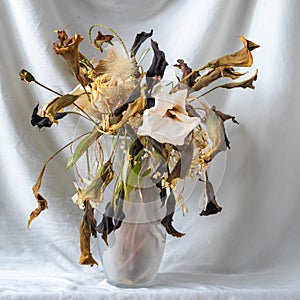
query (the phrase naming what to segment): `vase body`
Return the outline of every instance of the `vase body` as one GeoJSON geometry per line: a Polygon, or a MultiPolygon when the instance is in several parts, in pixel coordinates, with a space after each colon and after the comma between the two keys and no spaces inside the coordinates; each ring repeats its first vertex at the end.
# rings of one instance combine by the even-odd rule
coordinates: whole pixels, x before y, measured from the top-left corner
{"type": "Polygon", "coordinates": [[[143,287],[151,285],[158,271],[162,258],[164,250],[166,237],[165,229],[160,222],[162,213],[161,203],[158,190],[155,186],[141,189],[137,189],[130,192],[129,197],[129,201],[124,201],[123,206],[123,210],[125,217],[120,228],[119,228],[108,235],[108,246],[99,235],[98,241],[102,265],[108,281],[111,284],[120,287],[143,287]]]}

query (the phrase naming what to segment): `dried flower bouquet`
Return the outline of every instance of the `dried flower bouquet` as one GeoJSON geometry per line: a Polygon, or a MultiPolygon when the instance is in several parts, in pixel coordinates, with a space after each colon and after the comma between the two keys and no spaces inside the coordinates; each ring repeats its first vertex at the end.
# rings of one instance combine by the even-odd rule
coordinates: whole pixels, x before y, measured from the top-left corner
{"type": "Polygon", "coordinates": [[[166,216],[160,220],[168,233],[176,237],[185,235],[175,230],[172,224],[176,202],[185,210],[185,202],[180,191],[177,187],[180,180],[189,176],[195,178],[204,184],[203,208],[199,215],[206,216],[220,212],[222,208],[217,203],[213,187],[208,177],[207,169],[216,155],[220,152],[230,148],[224,125],[225,120],[231,120],[237,124],[235,117],[217,110],[216,106],[209,107],[201,97],[217,89],[254,88],[253,83],[257,78],[257,71],[247,79],[240,81],[239,77],[245,76],[233,67],[251,67],[253,60],[251,52],[259,46],[241,36],[242,48],[236,52],[210,61],[200,68],[193,69],[181,58],[173,66],[178,72],[178,81],[167,85],[163,76],[168,65],[164,52],[160,50],[157,41],[151,40],[153,55],[152,63],[145,72],[142,62],[149,49],[145,50],[138,59],[137,54],[142,45],[153,35],[153,31],[137,33],[129,52],[117,33],[107,26],[96,24],[90,28],[89,39],[92,46],[99,50],[100,60],[88,59],[78,48],[84,37],[76,33],[70,39],[64,30],[58,32],[58,41],[52,45],[55,52],[64,58],[78,84],[71,93],[61,94],[45,86],[36,80],[33,75],[24,69],[20,71],[21,80],[30,83],[35,83],[53,92],[57,96],[41,107],[35,106],[30,123],[39,128],[50,127],[69,114],[74,113],[91,122],[92,128],[89,132],[78,137],[58,151],[46,161],[32,189],[38,205],[29,217],[28,226],[48,205],[47,201],[40,191],[43,177],[47,163],[55,157],[58,153],[74,143],[80,140],[67,163],[67,169],[72,168],[85,153],[95,145],[98,157],[95,174],[89,174],[89,180],[77,185],[77,192],[73,199],[84,212],[80,228],[80,245],[81,251],[80,264],[97,265],[90,251],[90,238],[100,233],[107,244],[107,236],[120,227],[125,216],[122,207],[123,201],[128,201],[130,192],[139,188],[141,180],[149,180],[159,189],[162,205],[166,205],[166,216]],[[114,166],[116,150],[120,136],[130,140],[130,144],[122,159],[128,163],[126,172],[118,172],[112,199],[104,199],[103,193],[115,176],[114,166]],[[102,135],[110,135],[114,137],[110,156],[105,162],[101,155],[102,135]],[[98,225],[94,217],[94,210],[99,202],[107,202],[102,221],[98,225]],[[221,78],[227,78],[230,82],[206,88],[221,78]],[[100,27],[110,32],[104,35],[100,30],[94,38],[92,32],[95,27],[100,27]]]}

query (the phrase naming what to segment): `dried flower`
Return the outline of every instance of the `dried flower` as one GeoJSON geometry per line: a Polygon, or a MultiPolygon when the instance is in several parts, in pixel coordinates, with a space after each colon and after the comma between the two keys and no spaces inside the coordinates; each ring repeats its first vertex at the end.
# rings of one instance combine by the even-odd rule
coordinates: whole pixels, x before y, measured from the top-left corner
{"type": "Polygon", "coordinates": [[[138,135],[143,136],[149,136],[161,143],[169,143],[173,145],[183,145],[185,138],[196,126],[200,124],[200,119],[195,117],[189,117],[185,109],[185,106],[187,94],[187,90],[182,90],[170,95],[170,94],[164,91],[155,96],[155,106],[145,111],[143,115],[143,122],[142,126],[138,128],[138,135]]]}

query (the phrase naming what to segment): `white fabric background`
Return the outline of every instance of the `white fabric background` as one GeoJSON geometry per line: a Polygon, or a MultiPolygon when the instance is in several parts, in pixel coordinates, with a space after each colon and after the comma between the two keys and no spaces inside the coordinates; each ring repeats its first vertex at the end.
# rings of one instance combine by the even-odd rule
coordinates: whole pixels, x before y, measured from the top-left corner
{"type": "MultiPolygon", "coordinates": [[[[0,212],[0,299],[7,299],[201,299],[300,299],[299,179],[300,175],[299,142],[300,121],[298,114],[300,107],[299,97],[300,41],[298,37],[300,2],[296,0],[191,0],[187,1],[115,0],[83,0],[79,1],[55,0],[0,0],[1,61],[1,102],[0,180],[1,185],[0,212]],[[177,211],[175,226],[187,235],[181,239],[169,238],[159,274],[152,289],[122,290],[107,285],[100,267],[89,268],[77,264],[79,256],[79,237],[78,228],[82,212],[71,202],[73,173],[64,170],[68,150],[60,155],[47,169],[42,193],[49,199],[49,209],[33,222],[30,230],[25,229],[28,215],[36,205],[31,188],[45,159],[73,137],[73,129],[77,119],[64,119],[59,126],[40,132],[31,126],[29,120],[33,108],[38,102],[43,103],[54,95],[35,86],[27,86],[19,80],[18,73],[21,68],[29,69],[38,80],[60,91],[70,91],[75,83],[62,59],[52,52],[52,43],[57,38],[53,30],[65,28],[70,35],[77,32],[86,36],[89,27],[96,22],[110,25],[122,36],[129,48],[137,32],[154,29],[154,38],[165,52],[170,65],[174,64],[177,58],[183,58],[195,68],[218,56],[238,50],[241,46],[238,36],[242,35],[262,46],[254,51],[254,68],[260,68],[255,90],[223,90],[210,95],[207,100],[225,112],[236,115],[241,125],[226,124],[232,148],[227,154],[225,175],[217,191],[218,202],[224,207],[221,214],[207,218],[199,216],[201,187],[196,188],[188,201],[189,213],[184,219],[177,211]]],[[[97,55],[85,39],[80,49],[89,56],[97,55]]],[[[93,248],[94,257],[99,260],[95,242],[93,248]]],[[[215,174],[222,171],[217,168],[215,174]]]]}

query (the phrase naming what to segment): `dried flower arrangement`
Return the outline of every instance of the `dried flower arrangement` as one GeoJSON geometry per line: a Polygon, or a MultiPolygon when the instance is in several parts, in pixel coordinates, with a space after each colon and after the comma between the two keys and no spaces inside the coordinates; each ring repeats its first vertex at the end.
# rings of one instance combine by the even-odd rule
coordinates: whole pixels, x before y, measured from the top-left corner
{"type": "Polygon", "coordinates": [[[140,180],[146,177],[159,189],[162,205],[166,205],[166,216],[160,221],[171,236],[180,237],[185,234],[176,231],[172,224],[176,202],[185,209],[184,199],[177,187],[180,180],[188,176],[196,178],[204,184],[204,192],[203,209],[199,215],[206,216],[220,212],[222,208],[217,203],[213,187],[208,178],[207,169],[216,155],[229,148],[229,140],[225,131],[224,122],[229,119],[238,124],[235,117],[217,110],[215,106],[210,107],[200,98],[216,89],[254,88],[253,83],[257,78],[257,71],[248,79],[241,81],[235,81],[245,74],[237,71],[232,67],[250,67],[253,62],[251,51],[260,46],[240,36],[243,48],[234,53],[225,55],[209,62],[199,69],[191,69],[183,59],[178,59],[174,67],[180,70],[181,77],[171,85],[164,83],[164,73],[168,64],[163,51],[159,49],[158,42],[151,40],[153,59],[149,68],[145,72],[141,64],[149,49],[143,52],[138,60],[137,53],[142,45],[153,35],[153,31],[138,33],[129,52],[119,35],[112,29],[104,25],[96,24],[90,28],[89,37],[92,46],[99,50],[102,57],[96,63],[94,58],[90,60],[79,51],[79,46],[84,37],[76,33],[70,39],[64,30],[58,32],[58,41],[52,45],[55,52],[64,58],[78,83],[74,90],[65,94],[61,94],[39,83],[32,74],[24,69],[20,71],[20,78],[27,83],[36,83],[58,95],[40,108],[35,106],[30,123],[38,128],[50,127],[69,114],[74,113],[90,121],[93,127],[90,132],[76,138],[53,155],[43,165],[36,183],[32,187],[38,206],[31,214],[28,221],[28,227],[39,214],[48,207],[47,201],[40,192],[43,177],[47,163],[67,147],[80,140],[67,163],[67,169],[75,166],[78,161],[93,145],[100,149],[102,136],[109,135],[114,137],[110,158],[105,162],[99,158],[95,174],[89,174],[89,180],[77,185],[77,194],[72,198],[84,212],[80,228],[80,245],[81,251],[80,264],[97,265],[90,251],[90,238],[99,232],[106,243],[109,234],[120,227],[124,218],[122,210],[122,200],[128,201],[128,195],[134,189],[138,189],[140,180]],[[119,172],[112,199],[103,199],[104,191],[114,178],[114,161],[118,138],[124,136],[130,140],[130,146],[125,151],[124,160],[129,161],[126,174],[119,172]],[[98,203],[108,201],[102,220],[98,225],[94,217],[94,210],[98,203]],[[201,94],[198,92],[221,78],[228,78],[230,82],[214,86],[201,94]],[[102,27],[111,34],[103,34],[100,30],[93,40],[91,31],[96,27],[102,27]],[[145,164],[150,158],[156,163],[145,164]],[[117,40],[119,44],[113,44],[113,39],[117,40]]]}

